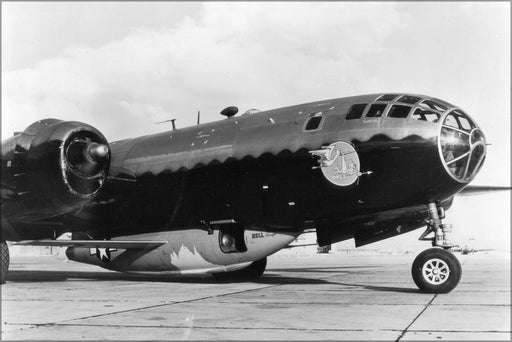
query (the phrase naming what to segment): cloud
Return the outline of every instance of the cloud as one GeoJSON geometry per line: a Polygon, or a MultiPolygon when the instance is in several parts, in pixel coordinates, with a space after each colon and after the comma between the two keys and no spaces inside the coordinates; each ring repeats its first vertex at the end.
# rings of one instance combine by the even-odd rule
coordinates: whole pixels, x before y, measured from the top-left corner
{"type": "MultiPolygon", "coordinates": [[[[314,2],[274,3],[239,2],[231,3],[210,2],[201,4],[201,10],[168,25],[144,25],[129,29],[123,39],[118,29],[106,43],[87,46],[87,40],[70,40],[69,48],[53,58],[42,60],[29,68],[4,72],[2,76],[2,135],[6,137],[45,117],[82,121],[97,127],[111,140],[170,130],[170,125],[153,123],[176,117],[178,127],[193,125],[200,109],[202,122],[221,119],[219,112],[225,107],[236,104],[242,112],[251,108],[268,109],[311,101],[368,93],[399,91],[433,95],[460,106],[477,120],[491,143],[486,162],[476,181],[485,184],[509,184],[509,171],[496,174],[496,170],[510,170],[510,3],[376,3],[314,2]]],[[[105,35],[109,36],[110,28],[123,20],[123,4],[119,3],[118,23],[111,16],[103,23],[105,35]]],[[[94,32],[98,32],[99,21],[94,21],[94,32]]],[[[74,25],[88,25],[86,19],[74,25]]]]}
{"type": "Polygon", "coordinates": [[[8,136],[15,130],[22,130],[32,122],[45,117],[84,121],[97,127],[111,140],[163,130],[163,126],[154,126],[154,122],[174,117],[180,127],[194,123],[197,110],[201,110],[203,120],[210,121],[218,119],[220,110],[229,105],[238,105],[241,111],[254,107],[264,109],[325,98],[353,94],[359,90],[363,92],[365,80],[360,76],[369,74],[360,61],[383,52],[386,48],[385,41],[394,33],[405,26],[412,19],[391,3],[217,3],[204,3],[197,17],[187,17],[170,27],[132,30],[127,36],[95,48],[88,47],[70,48],[59,56],[39,62],[29,69],[14,70],[4,74],[2,96],[3,136],[8,136]]]}

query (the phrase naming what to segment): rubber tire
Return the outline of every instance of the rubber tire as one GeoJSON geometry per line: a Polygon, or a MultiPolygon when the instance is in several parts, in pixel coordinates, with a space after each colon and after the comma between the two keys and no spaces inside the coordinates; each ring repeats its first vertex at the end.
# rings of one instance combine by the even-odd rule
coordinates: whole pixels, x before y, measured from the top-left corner
{"type": "Polygon", "coordinates": [[[9,252],[8,246],[5,241],[1,241],[0,256],[1,269],[0,272],[0,282],[1,284],[5,283],[7,276],[10,261],[9,252]]]}
{"type": "Polygon", "coordinates": [[[248,279],[248,280],[252,279],[256,279],[260,278],[263,274],[266,268],[267,262],[267,257],[256,261],[252,263],[248,266],[240,270],[232,271],[217,273],[212,273],[212,276],[216,279],[248,279]]]}
{"type": "Polygon", "coordinates": [[[420,290],[427,293],[440,294],[448,293],[454,289],[458,284],[462,275],[462,268],[460,262],[452,253],[441,248],[430,248],[420,253],[415,259],[411,269],[413,280],[420,290]],[[435,285],[430,283],[423,277],[422,268],[426,262],[435,258],[440,259],[446,263],[449,269],[450,273],[447,280],[443,283],[439,285],[435,285]]]}

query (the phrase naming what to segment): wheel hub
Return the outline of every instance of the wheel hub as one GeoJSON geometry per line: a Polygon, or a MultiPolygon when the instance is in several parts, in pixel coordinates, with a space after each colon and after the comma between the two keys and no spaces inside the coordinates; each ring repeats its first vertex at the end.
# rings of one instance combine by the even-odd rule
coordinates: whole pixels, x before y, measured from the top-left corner
{"type": "Polygon", "coordinates": [[[422,274],[425,280],[429,283],[435,285],[439,285],[445,282],[449,278],[450,270],[447,264],[443,260],[436,258],[427,260],[422,268],[422,274]]]}

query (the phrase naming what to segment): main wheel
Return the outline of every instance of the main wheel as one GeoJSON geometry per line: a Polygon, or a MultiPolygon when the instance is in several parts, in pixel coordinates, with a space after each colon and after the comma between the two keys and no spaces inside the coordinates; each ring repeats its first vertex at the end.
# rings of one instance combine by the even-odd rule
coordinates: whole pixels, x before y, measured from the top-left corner
{"type": "Polygon", "coordinates": [[[1,244],[0,250],[1,248],[0,255],[1,270],[0,279],[0,283],[4,283],[6,279],[8,271],[10,259],[9,256],[9,250],[7,245],[5,241],[1,241],[0,246],[1,244]]]}
{"type": "Polygon", "coordinates": [[[419,254],[414,261],[412,267],[412,277],[419,289],[427,293],[447,293],[453,290],[457,285],[461,279],[462,271],[461,265],[458,259],[450,252],[440,248],[430,248],[419,254]]]}
{"type": "Polygon", "coordinates": [[[217,279],[256,279],[262,276],[266,268],[267,262],[267,257],[256,261],[252,263],[248,266],[240,270],[218,273],[212,273],[212,276],[217,279]]]}

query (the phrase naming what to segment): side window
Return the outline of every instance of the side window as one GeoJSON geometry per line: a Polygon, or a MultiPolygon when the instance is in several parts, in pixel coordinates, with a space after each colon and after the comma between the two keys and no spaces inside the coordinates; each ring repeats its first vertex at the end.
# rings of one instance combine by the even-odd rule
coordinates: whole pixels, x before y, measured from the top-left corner
{"type": "Polygon", "coordinates": [[[433,122],[437,122],[439,118],[439,114],[435,112],[418,108],[414,111],[414,112],[412,116],[413,119],[424,121],[433,122]]]}
{"type": "Polygon", "coordinates": [[[370,117],[382,117],[386,107],[386,104],[372,104],[366,116],[367,118],[370,117]]]}
{"type": "Polygon", "coordinates": [[[390,101],[394,99],[399,95],[396,94],[386,94],[381,96],[375,101],[390,101]]]}
{"type": "Polygon", "coordinates": [[[475,126],[470,119],[464,116],[464,112],[463,112],[459,110],[455,110],[454,113],[455,115],[456,113],[459,124],[459,127],[464,130],[469,132],[470,131],[474,128],[475,128],[475,126]]]}
{"type": "Polygon", "coordinates": [[[405,95],[401,97],[396,101],[409,104],[414,104],[421,100],[421,98],[413,96],[405,95]]]}
{"type": "Polygon", "coordinates": [[[456,128],[458,129],[459,127],[456,119],[454,115],[452,114],[448,114],[444,122],[444,126],[445,125],[456,128]]]}
{"type": "Polygon", "coordinates": [[[361,118],[364,111],[367,105],[368,104],[354,104],[356,105],[352,105],[348,112],[346,116],[346,120],[357,119],[361,118]]]}
{"type": "Polygon", "coordinates": [[[461,128],[466,131],[471,131],[471,130],[473,127],[471,123],[464,117],[460,116],[458,117],[461,128]]]}
{"type": "Polygon", "coordinates": [[[312,131],[320,129],[323,119],[322,112],[318,112],[320,113],[311,114],[306,123],[304,127],[304,131],[312,131]]]}
{"type": "Polygon", "coordinates": [[[446,126],[448,126],[463,130],[467,132],[471,131],[474,127],[475,127],[473,123],[456,110],[452,113],[448,114],[443,123],[446,126]]]}
{"type": "Polygon", "coordinates": [[[390,109],[388,115],[388,117],[399,118],[406,118],[408,115],[411,109],[411,107],[402,105],[393,105],[390,109]]]}
{"type": "Polygon", "coordinates": [[[432,100],[425,100],[420,104],[427,106],[431,109],[441,112],[444,112],[446,109],[447,111],[448,106],[445,105],[440,103],[440,102],[432,100]]]}

